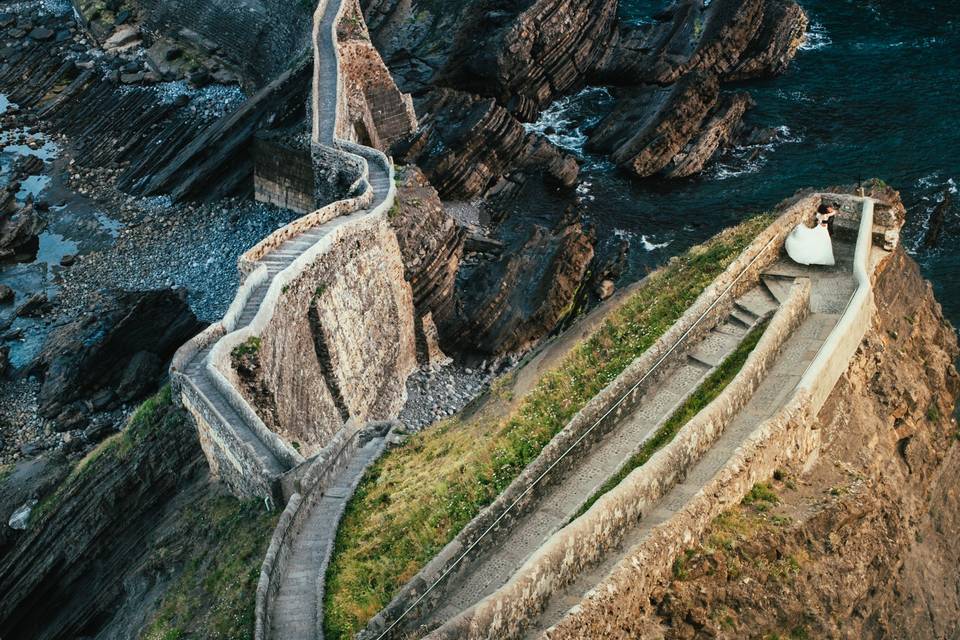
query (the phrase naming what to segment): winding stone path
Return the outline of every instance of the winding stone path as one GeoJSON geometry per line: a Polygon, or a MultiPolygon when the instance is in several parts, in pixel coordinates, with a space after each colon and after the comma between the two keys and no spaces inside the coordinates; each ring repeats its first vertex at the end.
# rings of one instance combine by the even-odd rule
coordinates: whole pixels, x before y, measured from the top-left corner
{"type": "Polygon", "coordinates": [[[378,437],[365,444],[339,476],[335,485],[327,489],[317,502],[309,507],[310,511],[301,533],[293,543],[290,552],[289,567],[273,604],[270,637],[279,640],[315,640],[322,637],[322,583],[333,546],[339,521],[366,468],[379,457],[385,446],[385,438],[378,437]]]}
{"type": "Polygon", "coordinates": [[[467,576],[461,579],[429,617],[428,628],[439,624],[479,601],[503,585],[528,557],[554,533],[568,523],[581,507],[638,449],[675,411],[720,363],[735,350],[751,329],[774,312],[779,306],[777,299],[763,287],[756,287],[737,300],[733,311],[725,321],[688,349],[685,360],[675,365],[654,385],[646,391],[633,412],[623,419],[594,446],[576,456],[575,466],[566,473],[566,479],[550,487],[533,511],[524,516],[512,528],[507,542],[475,563],[467,576]]]}
{"type": "Polygon", "coordinates": [[[686,362],[674,366],[667,376],[644,396],[635,410],[588,452],[584,453],[562,482],[555,484],[532,512],[520,519],[502,545],[479,560],[424,622],[427,628],[435,627],[473,605],[502,586],[547,539],[566,524],[589,496],[635,452],[641,443],[655,431],[702,381],[740,342],[748,329],[787,299],[795,277],[805,277],[811,280],[810,314],[785,343],[775,362],[749,401],[703,458],[626,535],[620,546],[607,554],[599,564],[585,570],[571,583],[553,593],[541,615],[530,621],[525,637],[536,637],[556,622],[619,563],[635,545],[643,541],[653,527],[671,517],[730,460],[737,449],[762,421],[775,414],[789,397],[842,314],[857,286],[852,274],[853,244],[838,242],[834,244],[838,264],[833,268],[800,266],[783,259],[771,266],[761,278],[761,284],[738,300],[729,319],[688,351],[686,362]]]}
{"type": "MultiPolygon", "coordinates": [[[[390,183],[389,172],[377,162],[368,162],[369,174],[368,181],[374,192],[374,199],[368,208],[333,220],[291,238],[265,255],[260,262],[267,266],[268,278],[254,290],[241,311],[233,331],[248,326],[257,314],[271,284],[276,275],[292,264],[294,260],[339,226],[370,214],[371,210],[383,203],[388,194],[390,183]]],[[[314,130],[314,138],[320,144],[335,146],[334,136],[338,90],[336,54],[331,34],[342,0],[328,0],[315,31],[317,36],[316,49],[318,53],[314,91],[314,108],[317,112],[318,128],[314,130]]],[[[240,412],[236,411],[211,378],[206,367],[207,358],[214,344],[198,351],[186,365],[183,372],[196,387],[204,401],[219,413],[241,440],[250,445],[265,475],[275,478],[289,469],[258,436],[256,430],[240,412]]],[[[370,160],[375,152],[370,149],[370,155],[363,159],[370,160]]]]}

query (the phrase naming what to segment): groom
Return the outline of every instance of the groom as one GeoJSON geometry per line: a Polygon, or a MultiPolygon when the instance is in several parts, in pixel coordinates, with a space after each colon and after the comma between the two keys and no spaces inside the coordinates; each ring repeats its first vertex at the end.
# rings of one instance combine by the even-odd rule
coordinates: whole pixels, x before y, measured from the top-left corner
{"type": "Polygon", "coordinates": [[[818,223],[822,226],[826,226],[831,237],[833,236],[834,218],[837,214],[837,210],[833,205],[821,204],[818,208],[816,217],[818,223]]]}

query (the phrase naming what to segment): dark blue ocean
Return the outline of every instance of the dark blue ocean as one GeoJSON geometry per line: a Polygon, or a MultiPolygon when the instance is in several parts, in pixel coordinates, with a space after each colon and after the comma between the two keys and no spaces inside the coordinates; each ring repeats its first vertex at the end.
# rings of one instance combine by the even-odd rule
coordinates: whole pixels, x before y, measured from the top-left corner
{"type": "MultiPolygon", "coordinates": [[[[957,188],[960,175],[960,0],[799,0],[812,21],[807,41],[786,74],[773,80],[745,83],[739,87],[752,93],[758,105],[749,116],[749,123],[779,129],[776,142],[762,147],[740,149],[711,167],[701,177],[679,181],[634,181],[615,170],[604,159],[582,154],[583,130],[609,110],[612,100],[606,89],[590,89],[556,103],[534,127],[556,127],[552,139],[571,150],[579,150],[584,163],[580,199],[602,243],[625,237],[630,243],[629,280],[637,279],[652,267],[750,214],[767,210],[799,189],[856,182],[860,178],[879,177],[900,191],[909,212],[903,243],[929,277],[952,324],[960,327],[960,206],[957,188]],[[955,203],[947,215],[944,234],[935,249],[921,247],[933,207],[949,194],[955,203]]],[[[664,3],[647,0],[621,0],[624,19],[642,20],[664,3]]]]}

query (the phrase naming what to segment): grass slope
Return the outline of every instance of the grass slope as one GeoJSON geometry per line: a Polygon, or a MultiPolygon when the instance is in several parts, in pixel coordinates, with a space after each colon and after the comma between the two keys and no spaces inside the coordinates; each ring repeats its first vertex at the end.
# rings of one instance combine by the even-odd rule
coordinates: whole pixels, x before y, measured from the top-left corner
{"type": "Polygon", "coordinates": [[[644,442],[641,450],[630,458],[624,467],[601,486],[598,490],[581,508],[575,517],[582,515],[603,495],[615,487],[635,469],[643,465],[658,451],[671,441],[681,429],[685,425],[716,398],[737,375],[763,335],[768,323],[764,322],[753,329],[738,346],[707,378],[696,390],[649,439],[644,442]]]}
{"type": "Polygon", "coordinates": [[[387,453],[368,471],[352,499],[339,529],[333,558],[328,571],[325,601],[325,632],[330,639],[351,638],[412,577],[484,507],[492,502],[581,408],[659,338],[711,283],[773,219],[769,216],[757,216],[686,252],[655,272],[591,336],[573,348],[558,366],[544,375],[527,395],[514,401],[506,415],[482,411],[468,418],[457,416],[411,438],[404,446],[387,453]]]}

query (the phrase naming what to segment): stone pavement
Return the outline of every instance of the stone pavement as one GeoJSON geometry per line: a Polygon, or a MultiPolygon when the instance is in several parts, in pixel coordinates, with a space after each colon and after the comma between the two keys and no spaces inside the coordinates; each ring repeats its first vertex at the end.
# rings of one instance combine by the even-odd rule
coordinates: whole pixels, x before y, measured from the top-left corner
{"type": "Polygon", "coordinates": [[[302,505],[310,510],[301,532],[291,546],[288,569],[273,604],[270,637],[279,640],[315,640],[322,637],[322,583],[333,547],[339,522],[348,502],[367,467],[380,456],[385,446],[385,439],[379,436],[364,445],[337,478],[334,484],[312,505],[302,505]]]}

